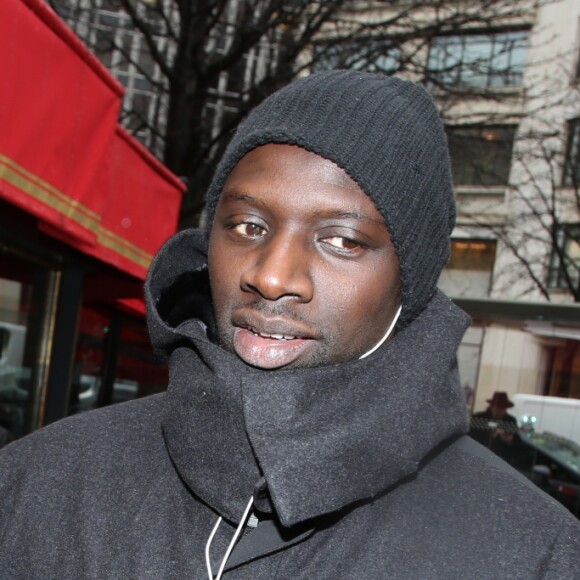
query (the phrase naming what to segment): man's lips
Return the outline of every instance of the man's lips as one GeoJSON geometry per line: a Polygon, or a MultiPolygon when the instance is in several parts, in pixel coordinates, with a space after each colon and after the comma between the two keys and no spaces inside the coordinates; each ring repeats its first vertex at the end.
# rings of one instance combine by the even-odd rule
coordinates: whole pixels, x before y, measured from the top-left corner
{"type": "Polygon", "coordinates": [[[234,349],[238,356],[247,363],[258,368],[269,369],[279,368],[290,364],[301,358],[314,345],[313,334],[303,326],[293,321],[276,316],[270,317],[261,313],[243,312],[235,314],[232,321],[235,326],[233,340],[234,349]]]}
{"type": "Polygon", "coordinates": [[[249,328],[246,330],[249,330],[263,338],[269,338],[279,340],[292,340],[298,337],[295,335],[286,335],[278,333],[266,333],[258,330],[254,328],[249,328]]]}
{"type": "Polygon", "coordinates": [[[316,339],[315,332],[306,325],[302,323],[283,316],[269,314],[247,309],[235,311],[232,317],[233,326],[247,329],[265,338],[283,339],[287,338],[316,339]]]}

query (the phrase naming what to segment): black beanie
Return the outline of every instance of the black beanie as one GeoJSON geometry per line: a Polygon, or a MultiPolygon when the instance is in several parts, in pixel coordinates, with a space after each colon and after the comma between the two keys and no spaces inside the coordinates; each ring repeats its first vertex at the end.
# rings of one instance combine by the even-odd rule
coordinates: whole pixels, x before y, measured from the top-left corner
{"type": "Polygon", "coordinates": [[[332,161],[342,168],[373,201],[383,216],[399,258],[402,288],[402,309],[399,326],[405,326],[424,308],[435,291],[439,274],[449,259],[450,247],[449,238],[455,222],[455,207],[446,137],[438,111],[429,95],[420,85],[392,77],[364,72],[335,70],[317,73],[301,78],[270,96],[254,109],[240,126],[226,150],[207,193],[206,202],[208,225],[212,224],[219,197],[229,174],[240,159],[251,150],[267,143],[294,144],[332,161]]]}

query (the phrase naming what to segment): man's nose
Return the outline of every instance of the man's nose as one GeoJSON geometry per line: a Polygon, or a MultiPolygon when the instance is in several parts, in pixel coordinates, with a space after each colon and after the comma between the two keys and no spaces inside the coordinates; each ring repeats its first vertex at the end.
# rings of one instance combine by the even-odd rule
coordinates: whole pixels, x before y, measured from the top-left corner
{"type": "Polygon", "coordinates": [[[255,249],[254,261],[242,275],[241,280],[242,289],[257,293],[267,300],[277,300],[284,297],[294,297],[300,302],[309,302],[313,296],[313,287],[310,269],[311,265],[307,244],[291,235],[280,235],[263,242],[260,246],[255,249]]]}

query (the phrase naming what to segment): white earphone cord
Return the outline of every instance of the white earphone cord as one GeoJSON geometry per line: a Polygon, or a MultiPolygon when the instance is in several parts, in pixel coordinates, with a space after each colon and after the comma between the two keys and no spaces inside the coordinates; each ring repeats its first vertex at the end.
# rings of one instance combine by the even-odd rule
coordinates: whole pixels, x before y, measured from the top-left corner
{"type": "Polygon", "coordinates": [[[209,580],[220,580],[229,557],[248,517],[248,515],[253,504],[253,497],[251,497],[248,503],[238,526],[221,562],[218,572],[214,579],[213,575],[210,557],[210,549],[212,541],[222,520],[221,515],[218,519],[207,541],[205,549],[205,556],[208,575],[209,580]]]}
{"type": "Polygon", "coordinates": [[[392,332],[399,317],[402,309],[400,305],[386,333],[380,341],[372,348],[364,354],[358,358],[359,360],[364,358],[368,356],[377,350],[388,338],[392,332]]]}

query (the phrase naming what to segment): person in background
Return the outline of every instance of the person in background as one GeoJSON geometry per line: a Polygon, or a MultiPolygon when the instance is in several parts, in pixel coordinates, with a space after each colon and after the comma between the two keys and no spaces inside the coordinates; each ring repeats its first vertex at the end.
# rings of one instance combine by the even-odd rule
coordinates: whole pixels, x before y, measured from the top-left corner
{"type": "Polygon", "coordinates": [[[488,406],[486,410],[473,414],[470,424],[470,436],[488,448],[510,464],[517,463],[518,435],[517,419],[508,413],[508,409],[514,406],[506,392],[495,391],[490,399],[486,400],[488,406]]]}

